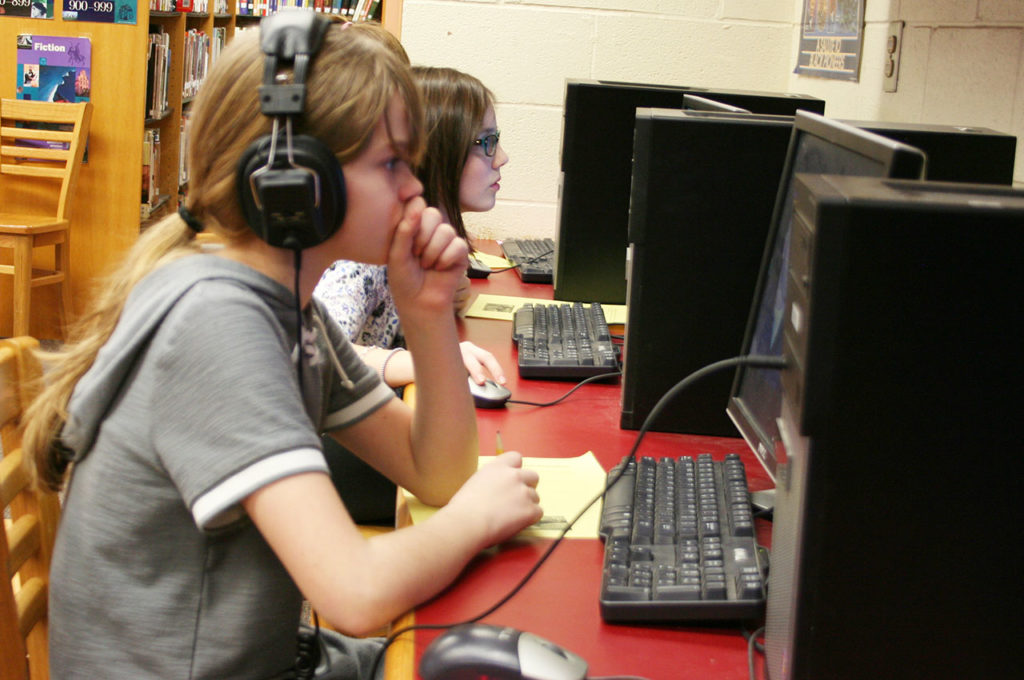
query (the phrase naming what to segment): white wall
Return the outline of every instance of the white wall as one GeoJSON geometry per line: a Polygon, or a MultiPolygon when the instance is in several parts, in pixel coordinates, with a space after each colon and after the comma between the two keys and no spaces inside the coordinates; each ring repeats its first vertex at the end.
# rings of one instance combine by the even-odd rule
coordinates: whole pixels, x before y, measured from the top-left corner
{"type": "MultiPolygon", "coordinates": [[[[466,216],[470,231],[483,238],[556,236],[557,190],[565,78],[586,78],[812,94],[827,100],[826,113],[834,117],[957,124],[989,127],[1024,138],[1024,0],[868,0],[860,82],[850,83],[793,75],[804,0],[417,0],[404,0],[401,38],[414,63],[449,66],[475,74],[495,92],[502,143],[512,160],[505,168],[497,207],[488,213],[466,216]],[[906,20],[898,92],[882,93],[884,46],[889,21],[906,20]]],[[[1016,180],[1024,184],[1024,142],[1018,144],[1016,180]]]]}
{"type": "MultiPolygon", "coordinates": [[[[826,99],[828,114],[837,117],[986,127],[1018,136],[1015,182],[1024,185],[1024,0],[867,0],[865,35],[859,84],[849,84],[791,75],[787,86],[826,99]],[[905,21],[897,92],[883,93],[885,43],[890,21],[905,21]]],[[[799,34],[794,30],[794,51],[799,34]]]]}

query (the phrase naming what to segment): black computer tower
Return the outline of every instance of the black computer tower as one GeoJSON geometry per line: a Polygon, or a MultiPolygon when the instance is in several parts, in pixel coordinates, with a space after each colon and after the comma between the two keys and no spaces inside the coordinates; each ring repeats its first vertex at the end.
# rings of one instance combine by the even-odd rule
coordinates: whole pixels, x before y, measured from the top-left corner
{"type": "Polygon", "coordinates": [[[1013,183],[1016,147],[1017,140],[1015,136],[987,128],[949,125],[874,121],[844,121],[850,124],[921,149],[927,156],[926,179],[934,181],[964,182],[1009,185],[1013,183]]]}
{"type": "MultiPolygon", "coordinates": [[[[644,108],[635,115],[636,140],[628,239],[632,253],[630,257],[620,423],[623,428],[639,429],[661,396],[680,380],[701,367],[736,354],[740,349],[791,133],[791,119],[771,116],[731,116],[644,108]]],[[[736,431],[725,411],[733,375],[724,371],[701,380],[675,398],[651,426],[653,430],[736,437],[736,431]]]]}
{"type": "Polygon", "coordinates": [[[787,460],[777,474],[765,640],[767,675],[772,680],[988,679],[1018,677],[1024,658],[1019,636],[1024,590],[1020,501],[1024,495],[1019,428],[1024,406],[1019,327],[1024,314],[1024,278],[1019,255],[1024,238],[1024,193],[1004,187],[806,175],[797,182],[795,231],[791,240],[781,427],[787,460]]]}
{"type": "Polygon", "coordinates": [[[563,300],[622,304],[626,298],[626,252],[635,111],[639,107],[657,107],[682,109],[684,94],[695,94],[760,113],[792,115],[799,108],[823,114],[825,105],[823,100],[803,95],[603,81],[569,79],[566,84],[560,170],[559,210],[553,283],[555,299],[563,300]]]}

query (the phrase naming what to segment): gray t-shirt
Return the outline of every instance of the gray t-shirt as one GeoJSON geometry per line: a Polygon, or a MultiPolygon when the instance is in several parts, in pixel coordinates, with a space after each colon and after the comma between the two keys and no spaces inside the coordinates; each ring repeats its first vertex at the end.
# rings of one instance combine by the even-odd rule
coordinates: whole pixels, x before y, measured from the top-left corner
{"type": "MultiPolygon", "coordinates": [[[[109,343],[73,394],[65,440],[75,445],[76,456],[51,571],[50,654],[54,678],[267,678],[286,672],[294,663],[301,596],[285,569],[241,509],[240,501],[264,485],[293,474],[328,470],[320,452],[319,433],[355,423],[395,396],[357,356],[336,325],[324,319],[344,375],[339,378],[317,324],[304,324],[301,370],[296,364],[294,297],[289,289],[239,264],[208,255],[189,257],[164,266],[137,286],[109,343]]],[[[293,508],[295,523],[316,508],[293,508]]]]}

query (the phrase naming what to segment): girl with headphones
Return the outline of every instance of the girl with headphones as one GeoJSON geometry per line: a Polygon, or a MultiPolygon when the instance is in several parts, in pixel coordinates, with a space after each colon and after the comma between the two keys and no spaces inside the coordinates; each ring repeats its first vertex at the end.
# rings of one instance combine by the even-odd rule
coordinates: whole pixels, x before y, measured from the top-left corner
{"type": "MultiPolygon", "coordinates": [[[[420,159],[424,138],[420,97],[409,67],[365,32],[344,29],[321,14],[296,9],[265,18],[260,31],[235,37],[212,69],[192,107],[191,182],[185,208],[148,229],[96,296],[28,415],[25,446],[43,484],[67,489],[51,572],[50,647],[53,677],[284,678],[295,672],[296,633],[304,596],[337,630],[365,635],[443,589],[476,553],[540,519],[535,472],[522,470],[520,454],[509,453],[477,471],[478,437],[451,305],[469,247],[420,196],[423,187],[410,168],[420,159]],[[311,294],[324,269],[340,258],[388,266],[391,288],[415,366],[419,400],[412,412],[358,356],[344,334],[311,294]],[[366,540],[357,530],[329,478],[319,444],[326,431],[391,479],[442,510],[422,524],[366,540]],[[205,251],[195,241],[199,229],[216,235],[224,247],[205,251]]],[[[353,643],[352,654],[330,677],[363,677],[376,647],[353,643]]]]}
{"type": "MultiPolygon", "coordinates": [[[[494,96],[478,78],[454,69],[416,66],[413,70],[423,98],[426,119],[427,147],[417,173],[424,187],[424,197],[429,205],[438,207],[445,221],[453,226],[460,237],[469,240],[462,212],[486,212],[493,208],[500,185],[501,169],[510,159],[500,144],[494,109],[494,96]]],[[[313,293],[341,324],[367,363],[377,369],[388,384],[398,387],[413,380],[413,361],[409,354],[401,351],[403,340],[397,312],[388,289],[387,268],[348,261],[338,261],[325,272],[313,293]]],[[[502,384],[507,381],[500,365],[491,353],[469,342],[462,342],[461,350],[466,371],[480,385],[489,377],[502,384]]],[[[454,307],[457,313],[468,304],[470,298],[469,279],[463,276],[455,294],[454,307]]]]}

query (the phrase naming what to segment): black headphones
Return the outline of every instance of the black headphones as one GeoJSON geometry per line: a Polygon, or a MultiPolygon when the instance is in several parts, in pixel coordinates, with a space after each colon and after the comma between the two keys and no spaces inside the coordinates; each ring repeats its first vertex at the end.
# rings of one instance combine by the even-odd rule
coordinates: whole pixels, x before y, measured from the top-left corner
{"type": "Polygon", "coordinates": [[[266,55],[263,80],[259,93],[262,114],[273,118],[273,132],[255,141],[242,156],[237,167],[237,186],[240,203],[247,222],[256,234],[270,245],[298,251],[320,244],[332,236],[342,224],[346,209],[346,191],[342,168],[334,154],[323,142],[310,135],[293,135],[293,128],[304,111],[307,73],[331,22],[328,18],[309,10],[283,10],[262,19],[260,26],[260,47],[266,55]],[[291,82],[278,82],[278,69],[291,65],[292,75],[291,82]]]}

